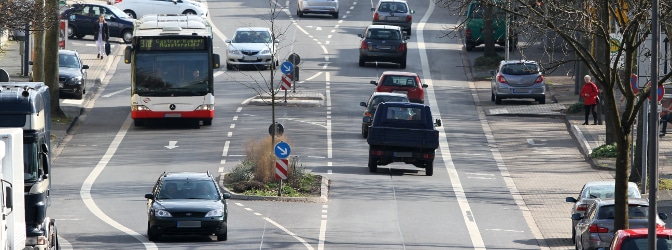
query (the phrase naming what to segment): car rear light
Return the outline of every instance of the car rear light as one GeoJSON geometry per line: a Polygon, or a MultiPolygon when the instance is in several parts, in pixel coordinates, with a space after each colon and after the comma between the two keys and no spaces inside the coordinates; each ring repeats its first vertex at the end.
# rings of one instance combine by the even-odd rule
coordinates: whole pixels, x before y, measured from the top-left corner
{"type": "Polygon", "coordinates": [[[115,0],[115,4],[120,3],[124,0],[115,0]]]}
{"type": "Polygon", "coordinates": [[[372,116],[370,112],[368,111],[367,110],[364,114],[364,116],[369,117],[371,117],[372,116]]]}
{"type": "Polygon", "coordinates": [[[369,49],[368,44],[368,42],[364,41],[362,41],[361,44],[361,49],[369,50],[367,49],[369,49]]]}
{"type": "Polygon", "coordinates": [[[379,16],[378,12],[374,12],[373,19],[374,21],[378,21],[379,20],[379,16]]]}
{"type": "Polygon", "coordinates": [[[383,156],[384,154],[384,152],[379,150],[374,150],[370,152],[371,155],[376,156],[383,156]]]}
{"type": "Polygon", "coordinates": [[[470,39],[471,35],[471,30],[470,28],[466,28],[465,31],[465,37],[468,41],[470,39]]]}
{"type": "Polygon", "coordinates": [[[411,22],[412,20],[412,16],[411,15],[407,15],[406,18],[406,22],[411,22]]]}
{"type": "Polygon", "coordinates": [[[589,227],[589,232],[592,233],[608,233],[609,229],[604,227],[601,227],[595,224],[591,224],[589,227]]]}
{"type": "Polygon", "coordinates": [[[543,76],[539,76],[535,81],[534,83],[537,84],[543,82],[544,80],[543,76]]]}
{"type": "Polygon", "coordinates": [[[508,84],[508,83],[505,78],[504,78],[502,74],[498,74],[497,77],[497,81],[504,84],[508,84]]]}
{"type": "Polygon", "coordinates": [[[588,207],[588,204],[581,204],[577,206],[577,211],[586,211],[588,207]]]}
{"type": "Polygon", "coordinates": [[[397,49],[397,50],[402,52],[405,51],[406,51],[406,45],[407,44],[403,43],[399,45],[397,49]]]}

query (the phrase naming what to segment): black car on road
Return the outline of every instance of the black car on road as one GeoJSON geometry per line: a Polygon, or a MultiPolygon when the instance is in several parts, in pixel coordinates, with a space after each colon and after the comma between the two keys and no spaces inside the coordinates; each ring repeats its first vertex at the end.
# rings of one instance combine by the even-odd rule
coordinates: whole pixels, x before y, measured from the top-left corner
{"type": "Polygon", "coordinates": [[[389,62],[399,64],[400,69],[406,68],[407,48],[407,43],[408,35],[404,34],[399,26],[383,25],[369,25],[363,34],[357,35],[362,39],[360,45],[359,52],[359,66],[364,67],[366,63],[374,61],[379,62],[389,62]]]}
{"type": "Polygon", "coordinates": [[[58,50],[59,64],[59,88],[60,94],[72,94],[78,99],[82,99],[86,92],[87,70],[90,66],[83,64],[78,52],[71,50],[58,50]]]}
{"type": "Polygon", "coordinates": [[[201,235],[208,236],[215,235],[218,241],[227,241],[227,223],[228,211],[225,199],[231,198],[231,194],[221,192],[218,184],[210,173],[185,172],[163,173],[159,178],[152,189],[152,193],[146,194],[148,213],[147,236],[150,241],[155,241],[164,235],[201,235]]]}
{"type": "Polygon", "coordinates": [[[60,18],[68,21],[67,34],[69,38],[81,38],[87,35],[94,35],[94,27],[100,15],[105,15],[104,16],[109,28],[109,33],[110,37],[115,37],[120,38],[126,43],[130,43],[133,35],[133,19],[115,6],[89,3],[80,3],[76,4],[73,4],[61,12],[60,18]]]}

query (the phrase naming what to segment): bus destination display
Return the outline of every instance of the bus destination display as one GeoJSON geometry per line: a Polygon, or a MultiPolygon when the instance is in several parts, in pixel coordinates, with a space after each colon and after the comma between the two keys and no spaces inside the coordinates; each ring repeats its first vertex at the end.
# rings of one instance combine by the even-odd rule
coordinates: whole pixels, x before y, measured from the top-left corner
{"type": "Polygon", "coordinates": [[[140,43],[139,48],[141,50],[205,50],[205,39],[201,38],[143,38],[138,42],[140,43]]]}

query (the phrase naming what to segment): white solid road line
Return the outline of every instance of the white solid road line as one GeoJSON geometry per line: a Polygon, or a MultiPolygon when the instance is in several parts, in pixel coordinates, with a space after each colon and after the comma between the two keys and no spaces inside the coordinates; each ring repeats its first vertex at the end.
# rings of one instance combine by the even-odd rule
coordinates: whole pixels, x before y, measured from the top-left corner
{"type": "MultiPolygon", "coordinates": [[[[461,211],[462,216],[468,231],[474,249],[486,249],[476,221],[472,214],[471,209],[463,188],[457,171],[453,162],[446,136],[445,129],[439,129],[440,141],[440,149],[442,158],[450,178],[457,201],[461,211]]],[[[442,117],[441,115],[434,91],[429,66],[427,53],[424,42],[424,28],[427,21],[433,12],[435,5],[434,0],[429,0],[430,5],[427,11],[420,21],[417,26],[417,41],[421,62],[423,74],[425,81],[429,86],[427,89],[427,93],[434,116],[442,117]]]]}

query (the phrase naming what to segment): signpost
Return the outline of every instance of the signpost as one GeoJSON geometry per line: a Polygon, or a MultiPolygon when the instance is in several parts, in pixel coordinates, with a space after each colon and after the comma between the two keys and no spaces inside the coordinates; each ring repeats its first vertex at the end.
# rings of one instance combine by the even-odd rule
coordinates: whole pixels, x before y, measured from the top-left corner
{"type": "Polygon", "coordinates": [[[276,165],[275,178],[281,181],[278,190],[278,196],[281,196],[282,184],[282,180],[287,179],[288,167],[288,161],[287,157],[290,155],[291,151],[290,145],[283,141],[281,141],[274,145],[274,150],[275,156],[279,159],[276,159],[276,165]]]}
{"type": "Polygon", "coordinates": [[[296,82],[299,78],[299,65],[301,61],[299,54],[293,53],[289,55],[287,60],[293,64],[294,68],[291,73],[292,78],[291,78],[294,83],[293,92],[297,91],[296,90],[296,82]]]}

